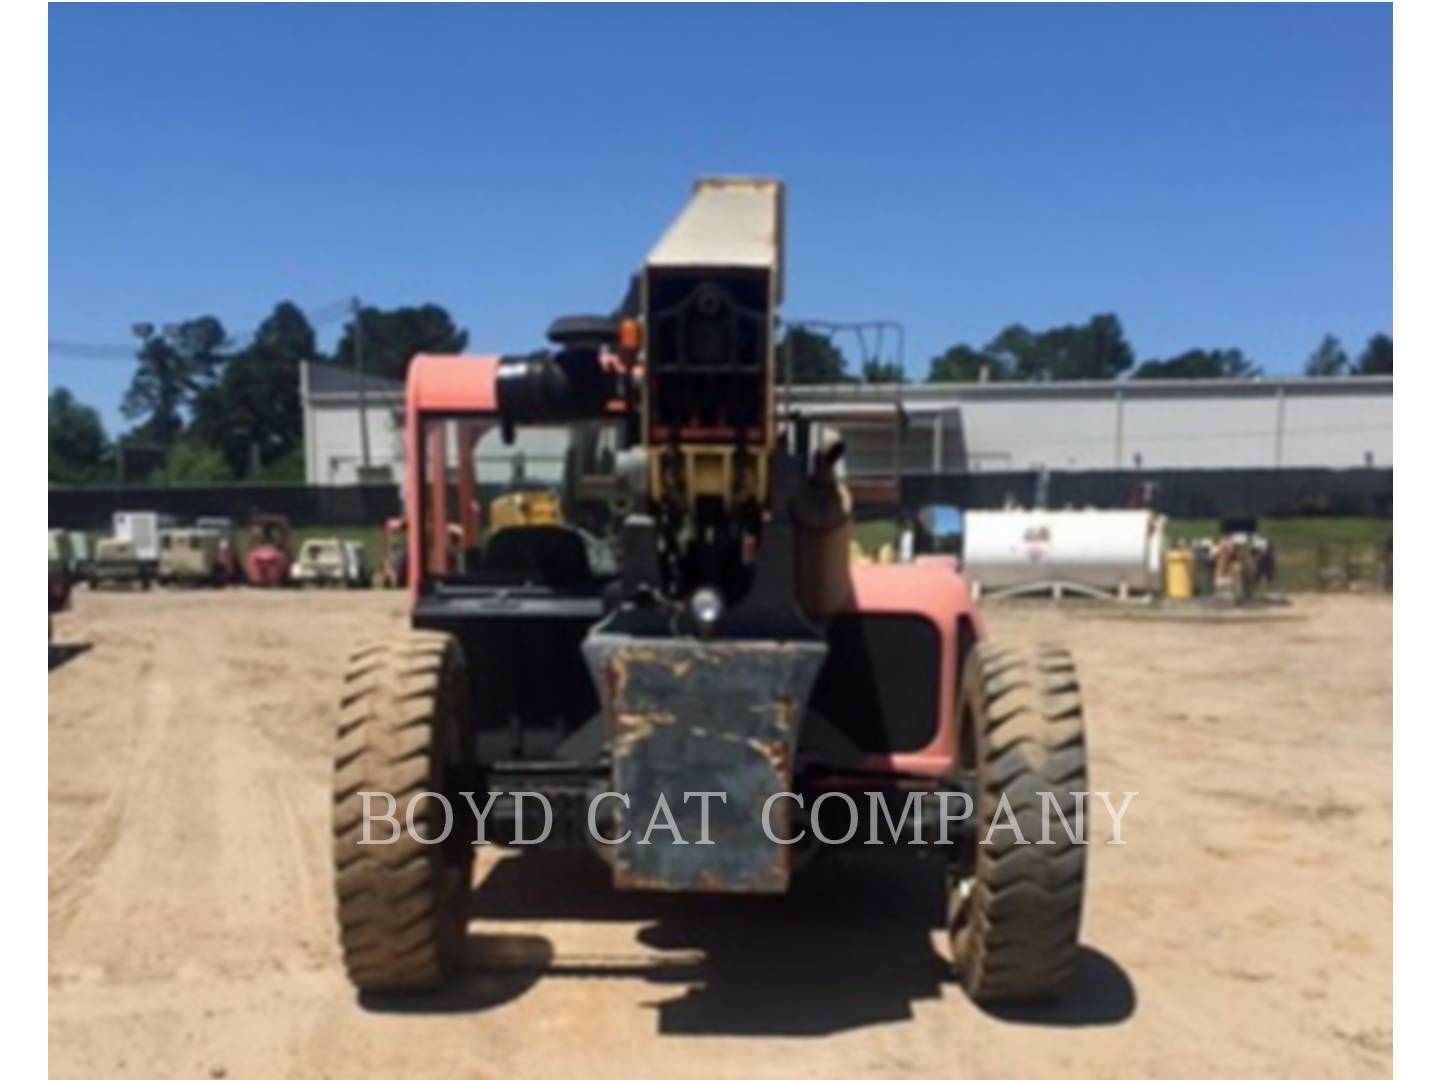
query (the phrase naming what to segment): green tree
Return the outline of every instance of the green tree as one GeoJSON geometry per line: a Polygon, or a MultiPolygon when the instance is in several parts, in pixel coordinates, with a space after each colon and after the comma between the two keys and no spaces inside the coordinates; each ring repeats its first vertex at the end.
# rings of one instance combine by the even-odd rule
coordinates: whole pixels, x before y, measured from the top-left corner
{"type": "Polygon", "coordinates": [[[223,325],[214,316],[204,316],[158,331],[148,327],[138,354],[139,364],[123,399],[121,410],[126,419],[140,422],[134,432],[137,438],[168,446],[178,438],[185,425],[185,414],[199,393],[212,382],[223,359],[221,351],[226,339],[223,325]]]}
{"type": "Polygon", "coordinates": [[[1261,375],[1261,369],[1247,358],[1241,350],[1235,348],[1206,350],[1197,348],[1189,350],[1167,360],[1150,359],[1138,367],[1133,377],[1139,379],[1163,379],[1249,378],[1261,375]]]}
{"type": "Polygon", "coordinates": [[[788,363],[790,367],[790,376],[796,384],[834,383],[854,381],[847,371],[847,361],[842,351],[827,337],[799,326],[791,326],[778,345],[778,361],[781,379],[785,379],[788,363]]]}
{"type": "Polygon", "coordinates": [[[58,387],[49,394],[49,482],[64,484],[82,484],[92,482],[107,474],[111,466],[112,449],[97,410],[77,401],[69,389],[58,387]]]}
{"type": "Polygon", "coordinates": [[[273,461],[263,467],[255,479],[265,482],[274,483],[302,484],[306,481],[304,456],[302,447],[296,446],[284,456],[273,461]]]}
{"type": "Polygon", "coordinates": [[[1042,335],[1042,343],[1047,343],[1054,356],[1046,376],[1056,379],[1079,380],[1114,379],[1132,367],[1135,361],[1134,352],[1127,340],[1117,315],[1109,313],[1095,315],[1083,326],[1066,326],[1042,335]]]}
{"type": "Polygon", "coordinates": [[[1392,375],[1393,341],[1388,334],[1378,333],[1372,336],[1355,362],[1353,370],[1355,374],[1366,375],[1392,375]]]}
{"type": "Polygon", "coordinates": [[[115,440],[116,477],[129,485],[159,484],[164,482],[166,465],[169,456],[170,448],[146,440],[133,430],[115,440]]]}
{"type": "Polygon", "coordinates": [[[1305,369],[1305,375],[1313,377],[1329,377],[1343,375],[1348,372],[1350,364],[1349,358],[1337,336],[1327,333],[1308,360],[1305,369]]]}
{"type": "Polygon", "coordinates": [[[877,384],[902,384],[908,381],[907,375],[901,365],[895,362],[872,359],[864,362],[862,366],[861,379],[864,383],[877,384]]]}
{"type": "Polygon", "coordinates": [[[302,409],[299,392],[299,364],[320,359],[314,331],[302,309],[289,301],[278,304],[258,329],[252,343],[229,359],[218,382],[199,393],[193,410],[194,418],[189,434],[221,454],[233,478],[249,476],[257,465],[263,470],[295,453],[302,438],[302,409]]]}
{"type": "Polygon", "coordinates": [[[1021,324],[1013,324],[1001,330],[982,351],[983,355],[994,358],[1012,377],[1023,379],[1033,377],[1032,373],[1041,368],[1042,364],[1036,335],[1021,324]]]}
{"type": "Polygon", "coordinates": [[[1084,324],[1059,326],[1036,334],[1018,323],[1005,328],[984,348],[984,353],[997,359],[1019,379],[1029,381],[1074,380],[1112,380],[1132,367],[1135,359],[1133,350],[1126,338],[1118,316],[1108,313],[1094,315],[1084,324]]]}
{"type": "Polygon", "coordinates": [[[931,360],[928,382],[981,382],[982,372],[987,380],[996,381],[1011,378],[1011,369],[1003,357],[985,353],[963,344],[956,344],[931,360]]]}
{"type": "Polygon", "coordinates": [[[207,484],[222,483],[233,479],[233,475],[225,459],[217,449],[200,441],[192,436],[183,436],[170,447],[167,453],[163,470],[164,482],[171,484],[207,484]]]}
{"type": "Polygon", "coordinates": [[[356,324],[354,320],[347,324],[336,349],[335,361],[343,367],[363,369],[366,373],[398,381],[404,381],[411,359],[418,353],[454,354],[464,352],[469,335],[455,325],[449,313],[440,305],[427,304],[417,307],[402,307],[386,311],[371,307],[359,311],[359,325],[363,332],[360,351],[362,355],[357,355],[356,324]]]}

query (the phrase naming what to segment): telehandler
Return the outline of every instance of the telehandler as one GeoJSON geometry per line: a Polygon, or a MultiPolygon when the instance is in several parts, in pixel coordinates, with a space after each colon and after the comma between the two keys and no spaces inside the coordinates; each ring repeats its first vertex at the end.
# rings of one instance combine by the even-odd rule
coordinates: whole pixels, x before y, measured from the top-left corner
{"type": "Polygon", "coordinates": [[[551,348],[520,356],[416,356],[406,380],[409,629],[356,650],[343,680],[334,781],[334,873],[344,965],[360,991],[421,991],[442,985],[461,965],[476,844],[532,840],[593,850],[619,890],[781,894],[808,853],[845,835],[846,796],[908,824],[885,840],[943,855],[953,961],[962,988],[980,1002],[1044,999],[1062,991],[1076,962],[1086,852],[1077,793],[1087,784],[1083,712],[1075,665],[1064,648],[1009,649],[987,639],[968,587],[950,559],[851,565],[852,503],[843,481],[842,448],[777,393],[776,337],[781,327],[783,187],[770,179],[703,179],[644,263],[614,316],[560,318],[549,329],[551,348]],[[483,519],[482,482],[519,454],[562,461],[549,482],[561,507],[555,521],[495,526],[483,519]],[[395,842],[383,843],[387,828],[366,815],[380,793],[394,799],[395,842]],[[1003,798],[1019,826],[981,842],[1003,798]],[[1058,798],[1043,845],[1044,792],[1058,798]],[[479,824],[463,795],[489,811],[479,824]]]}

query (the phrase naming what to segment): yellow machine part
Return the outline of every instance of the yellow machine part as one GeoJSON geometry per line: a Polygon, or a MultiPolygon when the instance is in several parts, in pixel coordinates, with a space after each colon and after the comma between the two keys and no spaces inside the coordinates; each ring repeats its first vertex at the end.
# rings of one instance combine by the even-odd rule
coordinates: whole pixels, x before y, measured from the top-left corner
{"type": "Polygon", "coordinates": [[[513,492],[496,498],[489,504],[489,524],[492,532],[518,526],[549,525],[564,525],[562,508],[558,495],[547,491],[528,492],[513,492]]]}
{"type": "Polygon", "coordinates": [[[1172,549],[1165,554],[1165,594],[1172,599],[1190,599],[1194,596],[1195,566],[1194,553],[1187,549],[1172,549]]]}
{"type": "Polygon", "coordinates": [[[651,450],[649,454],[649,480],[651,495],[658,499],[677,496],[692,507],[697,498],[712,497],[722,499],[727,506],[743,499],[763,500],[768,484],[768,462],[765,456],[752,450],[742,456],[733,446],[683,444],[678,446],[651,450]]]}

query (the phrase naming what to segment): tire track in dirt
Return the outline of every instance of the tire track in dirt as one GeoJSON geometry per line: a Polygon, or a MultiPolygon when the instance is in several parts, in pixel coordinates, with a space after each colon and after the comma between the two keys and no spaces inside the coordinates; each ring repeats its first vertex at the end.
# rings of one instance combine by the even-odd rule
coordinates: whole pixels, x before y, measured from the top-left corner
{"type": "Polygon", "coordinates": [[[387,1008],[358,1002],[339,971],[329,876],[328,794],[334,695],[347,646],[403,622],[401,596],[238,592],[78,597],[56,635],[95,646],[51,675],[51,821],[65,827],[51,842],[51,1066],[57,1078],[107,1075],[273,1077],[631,1075],[649,1071],[677,1077],[964,1073],[979,1080],[1027,1070],[1084,1074],[1360,1076],[1389,1067],[1390,606],[1384,601],[1329,597],[1299,603],[1305,622],[1209,631],[1086,621],[1043,604],[988,606],[988,627],[1005,643],[1061,638],[1076,644],[1094,729],[1096,787],[1143,792],[1125,823],[1127,847],[1096,850],[1082,940],[1090,954],[1079,993],[1053,1012],[1014,1018],[976,1011],[941,972],[932,933],[890,876],[836,871],[810,882],[808,896],[769,906],[616,896],[599,876],[487,856],[470,941],[486,964],[439,1002],[387,1008]],[[1348,816],[1326,801],[1337,790],[1361,811],[1348,816]],[[1271,804],[1283,795],[1302,815],[1271,804]]]}
{"type": "Polygon", "coordinates": [[[129,704],[118,711],[126,714],[127,744],[118,762],[111,762],[114,779],[81,837],[51,863],[49,889],[49,917],[52,943],[61,939],[85,902],[95,877],[113,852],[121,834],[134,780],[146,770],[148,759],[154,756],[164,720],[171,710],[171,690],[167,682],[156,678],[154,660],[147,657],[138,670],[137,686],[124,691],[117,687],[117,701],[129,696],[129,704]]]}

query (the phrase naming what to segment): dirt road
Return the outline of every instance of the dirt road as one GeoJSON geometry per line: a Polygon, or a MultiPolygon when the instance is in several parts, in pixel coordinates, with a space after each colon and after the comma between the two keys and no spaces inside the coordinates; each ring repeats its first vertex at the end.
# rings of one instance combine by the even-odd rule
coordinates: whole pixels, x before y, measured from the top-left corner
{"type": "Polygon", "coordinates": [[[224,594],[80,595],[57,623],[57,641],[83,647],[50,674],[50,1044],[54,1076],[218,1077],[880,1076],[1384,1075],[1391,1056],[1391,606],[1384,598],[1311,599],[1298,605],[1299,621],[1200,627],[1077,617],[1043,605],[989,609],[990,631],[1004,640],[1065,639],[1076,649],[1090,706],[1093,788],[1140,791],[1124,822],[1125,847],[1093,847],[1080,985],[1054,1008],[989,1015],[970,1005],[945,974],[934,874],[903,859],[838,859],[801,877],[792,896],[767,902],[613,895],[595,864],[552,858],[486,858],[474,897],[473,972],[449,995],[401,1011],[363,1007],[339,971],[331,913],[328,830],[331,707],[349,644],[404,623],[398,594],[296,595],[232,591],[224,594]]]}

